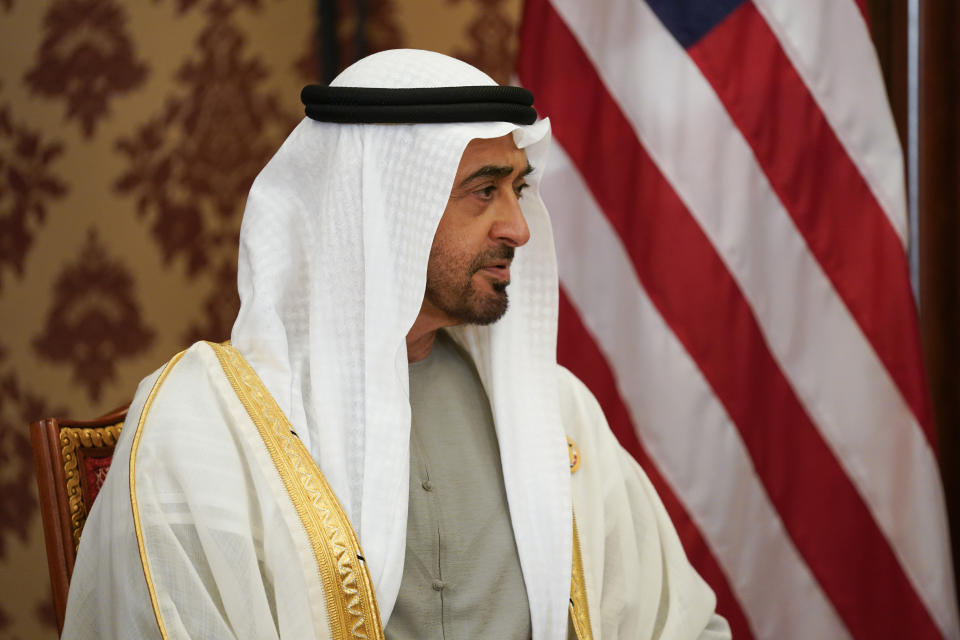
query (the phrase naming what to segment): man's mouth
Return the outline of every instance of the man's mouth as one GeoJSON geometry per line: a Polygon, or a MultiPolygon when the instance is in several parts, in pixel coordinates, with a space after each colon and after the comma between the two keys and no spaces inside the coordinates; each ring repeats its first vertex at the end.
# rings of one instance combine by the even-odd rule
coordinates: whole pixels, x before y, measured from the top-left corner
{"type": "Polygon", "coordinates": [[[493,280],[493,284],[497,287],[505,287],[510,282],[510,268],[514,254],[514,248],[504,245],[502,245],[477,257],[474,263],[474,272],[481,272],[489,276],[493,280]]]}
{"type": "Polygon", "coordinates": [[[510,275],[510,260],[498,260],[486,264],[481,267],[480,271],[487,273],[497,280],[502,281],[509,281],[510,275]]]}

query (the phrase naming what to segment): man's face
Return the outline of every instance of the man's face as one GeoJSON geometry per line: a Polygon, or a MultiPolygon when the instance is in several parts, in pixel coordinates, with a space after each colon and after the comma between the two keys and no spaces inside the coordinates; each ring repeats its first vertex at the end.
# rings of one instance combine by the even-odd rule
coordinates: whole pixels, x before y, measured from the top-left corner
{"type": "Polygon", "coordinates": [[[528,164],[525,152],[517,148],[511,134],[496,139],[474,139],[467,145],[460,162],[450,197],[434,239],[429,258],[425,299],[421,311],[434,317],[445,326],[456,324],[489,324],[499,319],[507,309],[507,286],[510,281],[510,265],[515,249],[529,241],[529,231],[518,202],[526,185],[525,177],[533,170],[528,164]]]}

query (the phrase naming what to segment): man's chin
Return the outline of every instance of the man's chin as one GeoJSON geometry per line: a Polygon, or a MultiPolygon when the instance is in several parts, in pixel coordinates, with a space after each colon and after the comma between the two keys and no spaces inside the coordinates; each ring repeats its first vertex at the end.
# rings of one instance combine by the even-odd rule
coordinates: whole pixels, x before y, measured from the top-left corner
{"type": "Polygon", "coordinates": [[[507,283],[504,283],[504,290],[499,290],[495,288],[493,294],[476,295],[467,303],[458,315],[465,324],[488,325],[500,320],[506,312],[508,307],[508,298],[505,289],[507,283]]]}
{"type": "Polygon", "coordinates": [[[459,298],[452,299],[437,295],[437,291],[428,286],[426,297],[433,307],[442,312],[455,324],[489,325],[500,319],[506,312],[508,305],[508,299],[506,287],[510,282],[494,283],[489,281],[481,283],[474,283],[465,290],[461,290],[459,298]]]}

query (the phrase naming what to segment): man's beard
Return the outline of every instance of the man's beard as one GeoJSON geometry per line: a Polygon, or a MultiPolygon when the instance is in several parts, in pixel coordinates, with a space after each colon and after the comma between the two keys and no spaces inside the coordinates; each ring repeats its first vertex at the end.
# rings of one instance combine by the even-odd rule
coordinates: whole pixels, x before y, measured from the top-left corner
{"type": "Polygon", "coordinates": [[[451,268],[449,257],[445,255],[442,248],[435,247],[431,254],[430,263],[436,265],[436,269],[428,271],[425,297],[429,302],[455,320],[465,324],[487,325],[497,321],[505,314],[508,306],[508,299],[506,289],[509,282],[492,281],[493,293],[479,291],[473,281],[474,274],[491,262],[499,260],[512,260],[515,248],[505,245],[501,245],[496,248],[478,255],[471,261],[464,272],[451,268]]]}

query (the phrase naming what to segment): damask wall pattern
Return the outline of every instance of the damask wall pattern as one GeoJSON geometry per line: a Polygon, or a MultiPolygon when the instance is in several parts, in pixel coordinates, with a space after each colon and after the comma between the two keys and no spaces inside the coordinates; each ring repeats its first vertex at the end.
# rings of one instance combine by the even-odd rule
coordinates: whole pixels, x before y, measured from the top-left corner
{"type": "MultiPolygon", "coordinates": [[[[316,79],[316,0],[0,0],[0,640],[55,638],[53,616],[27,423],[42,416],[94,417],[128,402],[140,380],[193,340],[226,338],[238,306],[235,287],[238,230],[245,197],[253,178],[301,116],[299,87],[316,79]]],[[[367,0],[364,40],[369,51],[402,46],[439,50],[471,62],[501,81],[510,80],[521,0],[367,0]]],[[[350,0],[338,0],[337,40],[341,63],[356,59],[356,15],[350,0]]]]}

